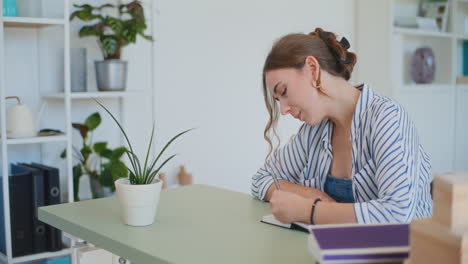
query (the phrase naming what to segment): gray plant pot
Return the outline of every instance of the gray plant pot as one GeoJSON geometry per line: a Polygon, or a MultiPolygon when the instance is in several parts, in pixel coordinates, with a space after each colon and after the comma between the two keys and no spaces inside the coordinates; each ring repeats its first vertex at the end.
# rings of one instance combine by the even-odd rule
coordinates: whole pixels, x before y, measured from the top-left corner
{"type": "Polygon", "coordinates": [[[127,72],[127,62],[119,60],[114,59],[110,60],[100,61],[95,61],[96,76],[98,91],[121,91],[125,90],[126,86],[127,72]]]}

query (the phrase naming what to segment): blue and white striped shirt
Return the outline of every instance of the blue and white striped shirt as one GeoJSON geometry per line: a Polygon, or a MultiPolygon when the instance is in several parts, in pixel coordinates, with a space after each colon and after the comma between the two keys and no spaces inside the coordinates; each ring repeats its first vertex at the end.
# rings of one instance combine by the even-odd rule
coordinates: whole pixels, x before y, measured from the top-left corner
{"type": "MultiPolygon", "coordinates": [[[[358,223],[409,222],[415,218],[428,217],[432,215],[432,201],[430,193],[431,171],[430,159],[421,146],[415,126],[404,108],[389,98],[378,95],[366,85],[360,85],[361,93],[353,117],[350,137],[352,144],[352,183],[354,199],[354,209],[358,223]]],[[[320,124],[313,126],[303,124],[300,128],[298,133],[292,137],[287,144],[276,151],[276,163],[273,156],[266,163],[252,178],[251,193],[255,197],[263,201],[269,187],[273,183],[272,174],[276,175],[279,179],[287,180],[293,183],[310,187],[323,191],[326,178],[331,168],[332,160],[332,148],[331,144],[332,124],[331,120],[325,119],[320,124]]]]}

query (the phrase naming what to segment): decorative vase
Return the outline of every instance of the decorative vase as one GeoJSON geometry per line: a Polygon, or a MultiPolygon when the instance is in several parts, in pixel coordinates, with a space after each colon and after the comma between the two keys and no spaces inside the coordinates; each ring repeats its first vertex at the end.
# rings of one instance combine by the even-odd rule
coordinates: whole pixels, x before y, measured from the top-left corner
{"type": "Polygon", "coordinates": [[[93,176],[89,176],[91,193],[92,193],[92,197],[93,199],[105,197],[104,192],[104,190],[101,184],[100,183],[98,178],[93,176]]]}
{"type": "Polygon", "coordinates": [[[125,90],[126,86],[127,70],[127,62],[115,59],[110,59],[112,60],[96,61],[95,64],[97,86],[99,91],[121,91],[125,90]]]}
{"type": "Polygon", "coordinates": [[[17,9],[16,0],[3,0],[3,16],[16,17],[17,15],[17,9]]]}
{"type": "Polygon", "coordinates": [[[434,81],[436,65],[435,64],[435,58],[433,50],[429,47],[423,47],[417,49],[414,53],[412,57],[411,64],[411,75],[413,80],[417,83],[430,83],[434,81]]]}
{"type": "Polygon", "coordinates": [[[71,92],[86,92],[87,81],[86,60],[86,48],[71,48],[70,51],[71,62],[70,66],[71,80],[71,92]]]}
{"type": "Polygon", "coordinates": [[[163,182],[155,178],[151,184],[135,185],[131,185],[128,178],[122,178],[115,181],[116,193],[120,206],[122,219],[125,224],[132,226],[144,226],[151,225],[155,220],[158,205],[163,182]]]}

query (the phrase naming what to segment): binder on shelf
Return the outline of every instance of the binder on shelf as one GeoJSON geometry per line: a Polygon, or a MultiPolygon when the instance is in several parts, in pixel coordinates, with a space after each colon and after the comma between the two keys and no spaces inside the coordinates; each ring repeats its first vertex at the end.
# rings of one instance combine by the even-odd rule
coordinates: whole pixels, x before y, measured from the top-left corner
{"type": "MultiPolygon", "coordinates": [[[[44,181],[45,205],[53,205],[61,203],[60,181],[59,176],[59,169],[51,167],[36,163],[32,163],[33,164],[29,165],[42,171],[44,176],[44,181]]],[[[47,251],[60,251],[62,248],[62,234],[60,230],[53,227],[49,225],[46,225],[47,243],[47,251]]]]}
{"type": "Polygon", "coordinates": [[[26,164],[21,163],[17,165],[12,165],[15,167],[22,168],[29,171],[32,177],[32,213],[33,217],[32,221],[33,229],[33,238],[32,236],[33,244],[33,253],[37,253],[46,252],[47,248],[46,224],[40,221],[37,214],[38,208],[45,205],[44,185],[44,176],[41,170],[33,167],[26,164]]]}
{"type": "Polygon", "coordinates": [[[12,252],[13,257],[17,257],[32,254],[33,252],[33,228],[32,221],[33,217],[32,210],[32,204],[31,202],[33,198],[32,191],[32,179],[30,171],[14,166],[12,166],[9,181],[10,213],[11,238],[12,252]]]}

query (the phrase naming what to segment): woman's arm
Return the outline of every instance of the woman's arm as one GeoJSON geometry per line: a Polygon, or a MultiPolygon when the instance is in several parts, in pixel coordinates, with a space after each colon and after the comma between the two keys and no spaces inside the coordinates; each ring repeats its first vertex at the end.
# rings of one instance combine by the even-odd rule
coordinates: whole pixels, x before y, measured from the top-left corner
{"type": "MultiPolygon", "coordinates": [[[[314,200],[314,199],[319,198],[323,200],[324,201],[334,201],[332,198],[325,193],[319,190],[314,188],[296,184],[290,182],[285,180],[279,180],[280,184],[280,188],[282,192],[283,191],[294,193],[306,198],[314,200]]],[[[264,199],[269,202],[274,192],[277,190],[275,185],[274,184],[269,187],[264,199]]]]}
{"type": "MultiPolygon", "coordinates": [[[[311,198],[306,198],[295,193],[281,190],[282,191],[274,191],[271,198],[270,203],[272,214],[280,221],[285,223],[298,222],[302,222],[310,225],[312,206],[317,197],[311,198]]],[[[356,223],[356,216],[354,211],[354,207],[352,203],[339,203],[332,201],[321,201],[316,204],[314,214],[314,224],[324,224],[347,223],[356,223]]]]}
{"type": "Polygon", "coordinates": [[[305,124],[304,123],[299,130],[285,145],[274,152],[271,156],[252,178],[251,192],[253,196],[261,200],[269,200],[265,198],[273,182],[273,174],[276,178],[285,180],[289,182],[296,183],[301,182],[300,175],[307,163],[308,151],[308,143],[307,142],[310,131],[310,127],[305,124]]]}

